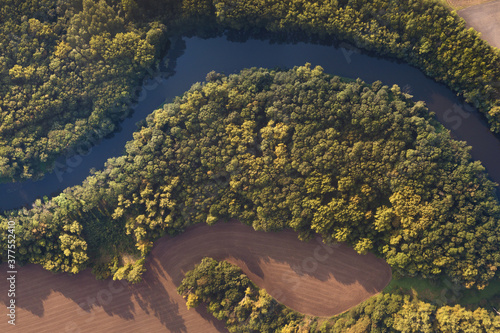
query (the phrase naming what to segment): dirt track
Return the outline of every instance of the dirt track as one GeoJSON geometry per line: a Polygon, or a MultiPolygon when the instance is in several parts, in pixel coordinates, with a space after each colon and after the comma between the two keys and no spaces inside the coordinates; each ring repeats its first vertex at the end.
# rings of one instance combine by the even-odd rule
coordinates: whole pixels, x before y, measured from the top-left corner
{"type": "MultiPolygon", "coordinates": [[[[35,265],[29,265],[19,269],[17,285],[17,317],[15,330],[8,323],[3,308],[0,326],[0,332],[194,332],[225,332],[224,327],[201,307],[188,311],[182,298],[175,291],[186,271],[191,269],[205,256],[227,260],[240,266],[254,282],[286,305],[301,312],[321,316],[329,316],[342,312],[375,294],[385,287],[391,278],[390,267],[383,261],[370,254],[362,257],[347,246],[327,246],[315,239],[307,243],[299,241],[296,233],[289,231],[274,233],[256,232],[249,227],[238,223],[219,224],[211,227],[203,225],[193,227],[178,237],[159,239],[148,259],[147,270],[143,282],[135,286],[113,281],[97,281],[87,270],[75,276],[50,273],[35,265]]],[[[7,304],[7,284],[3,281],[0,286],[0,299],[2,304],[7,304]]],[[[0,266],[0,278],[5,281],[6,264],[0,266]]]]}
{"type": "Polygon", "coordinates": [[[482,38],[489,42],[493,46],[500,48],[500,0],[496,0],[487,3],[470,7],[459,11],[458,14],[466,20],[467,25],[482,33],[482,38]]]}

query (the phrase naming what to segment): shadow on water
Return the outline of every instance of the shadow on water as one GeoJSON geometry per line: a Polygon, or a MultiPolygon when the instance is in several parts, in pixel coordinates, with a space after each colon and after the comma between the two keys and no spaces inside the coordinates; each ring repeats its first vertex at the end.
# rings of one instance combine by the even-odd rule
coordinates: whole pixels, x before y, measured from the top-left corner
{"type": "Polygon", "coordinates": [[[68,187],[81,184],[93,169],[102,169],[108,158],[117,157],[123,154],[126,142],[133,139],[132,133],[137,130],[137,123],[144,119],[164,102],[166,98],[172,98],[187,89],[178,88],[175,79],[175,70],[178,59],[184,54],[186,46],[185,40],[178,39],[173,41],[170,50],[160,65],[160,71],[150,74],[154,77],[144,80],[142,87],[137,87],[138,103],[131,105],[133,113],[120,124],[120,130],[112,134],[105,139],[85,143],[75,149],[79,153],[69,157],[62,157],[56,161],[56,166],[53,172],[46,175],[43,179],[36,181],[28,181],[4,184],[0,184],[0,211],[13,209],[29,205],[36,199],[45,196],[50,197],[58,194],[68,187]]]}
{"type": "MultiPolygon", "coordinates": [[[[500,182],[500,142],[489,130],[483,117],[442,84],[437,83],[412,66],[398,62],[371,56],[350,45],[334,40],[325,40],[318,37],[310,39],[298,33],[287,35],[265,35],[258,31],[242,32],[228,31],[225,36],[208,39],[193,38],[174,40],[170,51],[157,76],[146,81],[133,114],[121,124],[121,131],[104,140],[85,154],[57,161],[65,167],[47,176],[42,180],[0,185],[0,210],[13,209],[33,202],[36,198],[57,194],[65,188],[81,183],[93,168],[101,169],[108,158],[122,154],[126,141],[131,140],[137,124],[167,99],[180,95],[196,82],[204,80],[207,73],[213,70],[227,74],[235,73],[246,67],[291,68],[308,62],[323,67],[326,73],[354,78],[359,77],[369,83],[379,80],[388,85],[398,84],[404,92],[413,95],[415,100],[424,100],[429,108],[456,139],[464,140],[473,147],[471,153],[474,159],[481,160],[494,181],[500,182]]],[[[97,281],[88,269],[76,276],[61,274],[55,275],[35,265],[24,266],[19,282],[19,299],[23,300],[21,307],[39,318],[45,315],[44,303],[55,291],[77,305],[72,316],[90,324],[95,318],[90,314],[96,311],[129,320],[135,319],[138,309],[157,318],[171,332],[186,332],[184,320],[179,314],[179,304],[174,291],[166,289],[164,281],[171,280],[175,285],[179,285],[185,273],[205,256],[212,256],[216,259],[229,259],[241,266],[253,280],[265,282],[276,292],[290,287],[300,289],[304,278],[321,283],[334,280],[345,286],[361,285],[368,293],[376,293],[384,285],[373,285],[374,275],[391,274],[382,263],[374,265],[378,259],[367,256],[359,256],[358,266],[354,267],[347,249],[322,247],[316,240],[306,243],[298,242],[296,233],[282,232],[279,237],[272,233],[245,233],[245,238],[227,237],[215,237],[217,230],[223,232],[224,227],[216,226],[213,237],[208,237],[204,226],[198,226],[174,239],[164,239],[154,247],[153,259],[149,258],[143,284],[132,286],[111,281],[97,281]],[[283,268],[280,272],[267,269],[276,264],[283,268]],[[256,243],[261,244],[257,251],[252,244],[256,243]],[[182,245],[182,250],[171,250],[182,245]],[[344,274],[349,270],[357,274],[344,274]],[[75,284],[86,288],[75,288],[75,284]]],[[[223,326],[203,309],[197,308],[196,312],[223,332],[223,326]]],[[[6,305],[9,300],[2,284],[0,302],[6,305]]]]}
{"type": "Polygon", "coordinates": [[[318,37],[308,38],[298,33],[292,33],[288,36],[264,34],[260,31],[239,32],[227,31],[226,36],[207,39],[193,38],[174,40],[167,56],[168,62],[163,71],[152,79],[146,80],[132,117],[123,121],[121,132],[95,146],[89,153],[58,161],[63,166],[39,181],[30,181],[0,185],[0,210],[7,210],[30,204],[37,198],[57,194],[67,187],[79,184],[86,178],[92,168],[102,169],[106,160],[123,154],[125,142],[132,139],[132,134],[137,128],[135,124],[143,119],[157,108],[166,100],[170,100],[188,90],[193,83],[205,80],[206,74],[212,70],[227,74],[236,73],[247,67],[290,68],[308,63],[322,66],[326,73],[353,78],[359,78],[369,83],[379,80],[389,86],[396,84],[400,86],[403,92],[413,95],[415,100],[423,100],[444,126],[450,130],[456,139],[465,141],[473,147],[471,153],[473,158],[481,161],[495,182],[500,183],[500,142],[489,130],[483,116],[466,104],[444,85],[426,77],[424,73],[412,66],[395,61],[371,56],[352,46],[338,41],[318,37]]]}

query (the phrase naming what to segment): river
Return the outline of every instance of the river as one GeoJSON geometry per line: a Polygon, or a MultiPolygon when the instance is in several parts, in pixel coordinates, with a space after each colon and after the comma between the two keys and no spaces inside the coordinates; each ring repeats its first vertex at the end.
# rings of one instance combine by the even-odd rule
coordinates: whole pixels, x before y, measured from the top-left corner
{"type": "Polygon", "coordinates": [[[65,188],[82,183],[92,168],[102,169],[107,158],[119,156],[124,152],[125,143],[132,139],[132,134],[137,128],[135,124],[159,107],[165,101],[170,101],[190,88],[193,83],[203,81],[207,73],[213,70],[227,74],[238,73],[241,69],[251,67],[290,68],[308,63],[322,66],[326,73],[353,78],[360,78],[368,83],[379,80],[388,85],[398,84],[404,92],[412,94],[415,100],[424,100],[430,111],[435,112],[439,121],[452,132],[454,138],[465,141],[473,147],[471,153],[474,159],[481,160],[492,180],[500,184],[500,142],[488,129],[486,122],[477,111],[462,103],[447,87],[425,76],[421,71],[406,64],[369,56],[350,46],[338,47],[301,43],[291,44],[278,44],[265,41],[251,39],[243,43],[229,41],[224,37],[202,39],[193,37],[185,39],[185,48],[182,55],[175,60],[174,74],[165,80],[159,76],[147,82],[143,87],[140,101],[134,108],[133,116],[124,121],[119,132],[95,146],[89,152],[66,159],[60,159],[54,172],[46,175],[43,180],[12,183],[0,185],[0,211],[18,208],[31,203],[37,198],[55,195],[65,188]]]}

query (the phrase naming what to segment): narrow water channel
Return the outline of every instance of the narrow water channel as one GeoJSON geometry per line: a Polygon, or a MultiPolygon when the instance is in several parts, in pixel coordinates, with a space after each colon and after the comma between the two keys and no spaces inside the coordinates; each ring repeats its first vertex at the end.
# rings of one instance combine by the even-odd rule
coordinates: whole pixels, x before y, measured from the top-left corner
{"type": "Polygon", "coordinates": [[[161,105],[165,100],[169,101],[174,97],[189,89],[192,84],[204,80],[207,73],[213,70],[227,74],[236,73],[247,67],[290,68],[308,63],[322,66],[326,73],[353,78],[360,78],[369,83],[379,80],[388,85],[398,84],[403,91],[413,95],[415,100],[424,100],[430,111],[435,112],[438,119],[450,130],[456,139],[463,140],[473,147],[471,152],[474,159],[482,161],[493,181],[500,183],[500,141],[489,131],[486,123],[479,113],[461,102],[449,89],[427,77],[420,71],[408,65],[366,55],[348,46],[339,48],[304,43],[290,44],[272,44],[267,41],[251,40],[241,43],[228,41],[224,36],[210,39],[190,38],[185,40],[186,46],[184,52],[176,61],[175,74],[167,79],[156,78],[148,82],[143,89],[141,100],[135,107],[133,116],[123,122],[121,131],[92,148],[90,152],[67,159],[61,159],[55,172],[47,175],[42,180],[0,185],[0,211],[17,208],[26,205],[43,196],[51,196],[58,193],[67,187],[79,184],[87,177],[91,168],[102,169],[106,159],[122,155],[126,141],[132,140],[132,134],[137,128],[135,124],[161,105]]]}

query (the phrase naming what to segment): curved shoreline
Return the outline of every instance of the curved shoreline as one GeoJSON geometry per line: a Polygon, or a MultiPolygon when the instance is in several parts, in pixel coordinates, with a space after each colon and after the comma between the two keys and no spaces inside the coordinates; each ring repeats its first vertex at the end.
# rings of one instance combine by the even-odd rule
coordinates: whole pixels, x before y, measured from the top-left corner
{"type": "MultiPolygon", "coordinates": [[[[17,323],[18,330],[24,332],[91,332],[95,327],[112,332],[126,330],[184,332],[225,332],[223,324],[210,316],[202,307],[188,311],[184,300],[176,291],[186,272],[191,269],[204,257],[209,256],[219,260],[226,260],[241,267],[253,282],[284,304],[302,313],[320,316],[330,316],[341,313],[380,292],[391,281],[391,269],[385,262],[372,254],[360,255],[347,245],[327,246],[315,240],[304,242],[298,240],[297,233],[290,230],[275,232],[254,231],[250,226],[232,222],[213,225],[194,225],[177,237],[164,237],[157,241],[147,261],[143,282],[136,285],[130,285],[111,280],[97,281],[88,269],[76,275],[53,274],[36,265],[28,265],[18,270],[17,323]]],[[[0,288],[0,299],[4,305],[8,301],[4,283],[0,288]]],[[[1,321],[0,331],[6,330],[7,321],[1,321]]]]}
{"type": "Polygon", "coordinates": [[[0,211],[13,209],[32,204],[36,198],[56,194],[68,187],[80,184],[88,175],[91,168],[101,169],[108,158],[115,156],[120,156],[126,142],[132,139],[132,132],[136,130],[134,123],[144,118],[160,106],[165,99],[180,95],[196,82],[204,81],[206,74],[212,70],[230,75],[249,67],[262,67],[267,68],[300,66],[307,62],[324,67],[325,73],[346,77],[358,77],[368,83],[380,80],[386,85],[398,84],[404,91],[414,95],[414,100],[425,101],[430,112],[435,112],[437,118],[452,134],[454,138],[465,141],[472,147],[471,154],[473,159],[481,161],[493,181],[500,183],[500,142],[489,130],[484,117],[471,107],[462,103],[453,92],[442,83],[437,83],[417,68],[385,58],[378,58],[362,54],[359,50],[305,43],[289,44],[272,44],[268,41],[250,39],[244,43],[230,42],[223,37],[208,39],[192,38],[186,39],[186,48],[184,54],[176,59],[175,74],[166,80],[160,78],[148,88],[144,87],[143,92],[148,94],[148,98],[142,101],[135,109],[133,117],[126,120],[122,125],[122,132],[116,133],[112,139],[104,140],[93,148],[90,156],[78,156],[66,160],[67,170],[60,170],[60,174],[53,173],[36,182],[9,183],[0,185],[0,211]]]}

